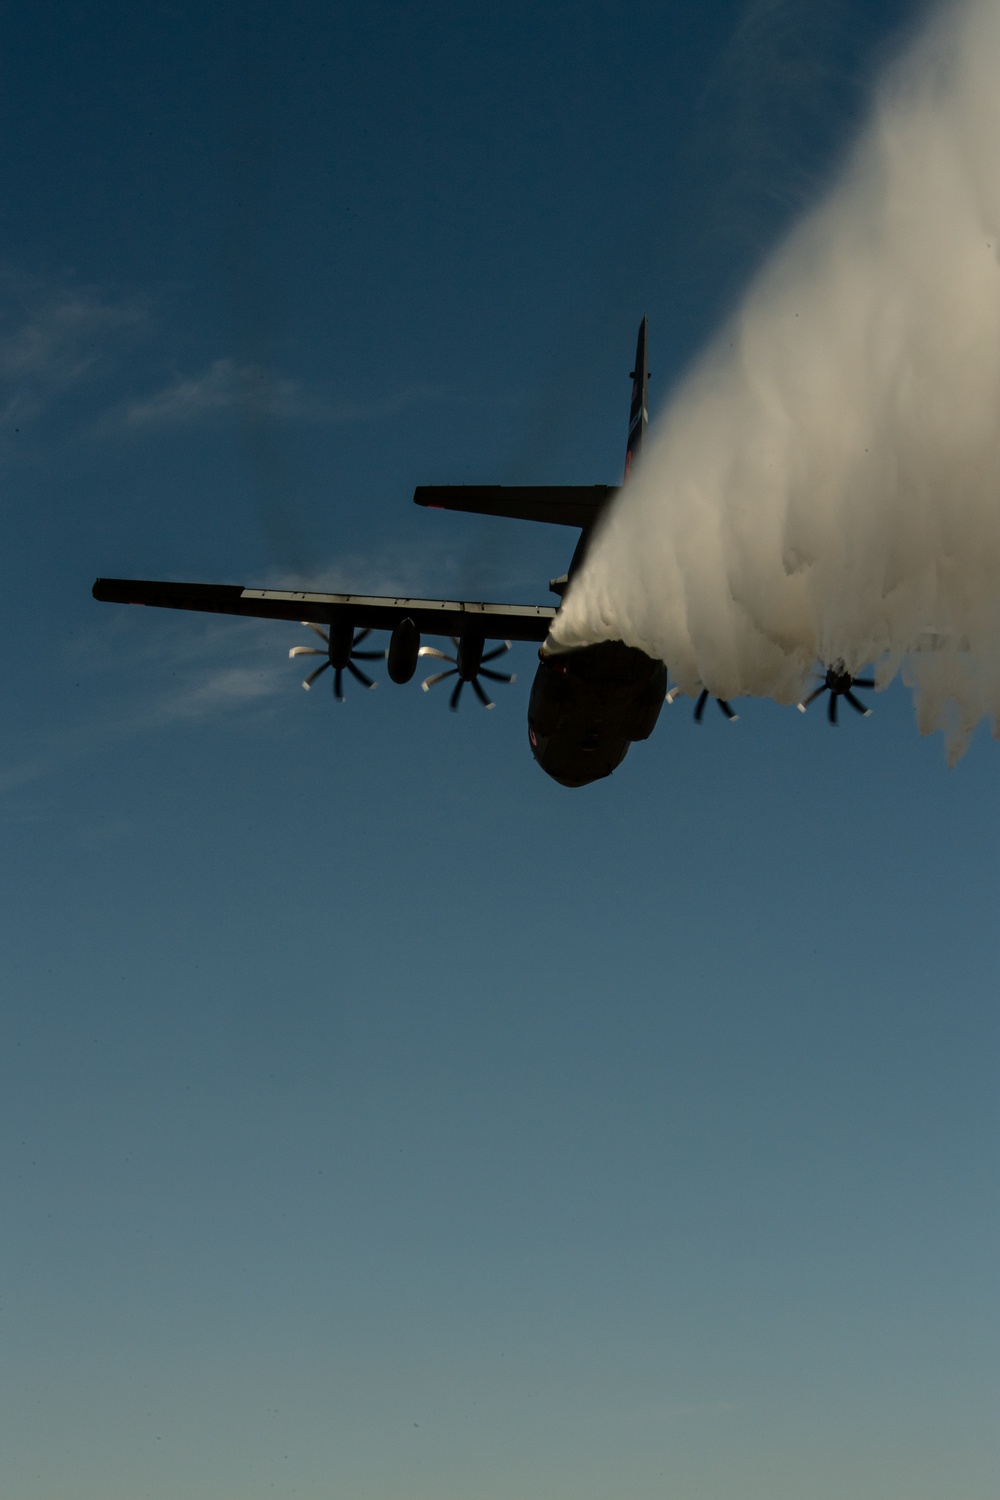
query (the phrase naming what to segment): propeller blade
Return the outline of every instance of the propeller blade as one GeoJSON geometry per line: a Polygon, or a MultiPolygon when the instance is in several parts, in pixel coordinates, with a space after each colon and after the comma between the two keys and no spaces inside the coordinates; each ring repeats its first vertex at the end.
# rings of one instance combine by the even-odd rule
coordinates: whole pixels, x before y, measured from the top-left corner
{"type": "Polygon", "coordinates": [[[339,666],[335,669],[334,680],[334,697],[341,702],[345,701],[342,687],[343,679],[343,669],[339,666]]]}
{"type": "Polygon", "coordinates": [[[876,681],[872,678],[854,678],[851,685],[863,688],[874,689],[876,681]]]}
{"type": "Polygon", "coordinates": [[[828,690],[825,682],[821,686],[814,690],[811,694],[798,704],[800,711],[805,712],[809,705],[824,692],[828,690]]]}
{"type": "Polygon", "coordinates": [[[354,678],[370,689],[376,688],[377,684],[360,669],[354,665],[353,661],[349,659],[346,665],[347,670],[351,673],[354,678]]]}
{"type": "Polygon", "coordinates": [[[322,665],[309,674],[302,684],[304,689],[309,690],[312,684],[331,664],[328,658],[322,665]]]}
{"type": "Polygon", "coordinates": [[[464,686],[464,680],[459,676],[450,698],[450,702],[449,706],[452,711],[457,711],[462,690],[464,686]]]}
{"type": "Polygon", "coordinates": [[[313,648],[305,646],[297,646],[289,649],[289,658],[292,659],[300,656],[311,655],[327,655],[327,653],[317,648],[313,648]]]}
{"type": "Polygon", "coordinates": [[[511,650],[511,643],[506,641],[481,657],[481,662],[487,662],[493,660],[511,650]]]}
{"type": "Polygon", "coordinates": [[[428,646],[421,646],[418,651],[418,656],[429,656],[444,661],[455,662],[455,658],[444,653],[436,648],[428,646]]]}
{"type": "Polygon", "coordinates": [[[422,686],[423,690],[427,691],[437,683],[449,677],[457,674],[457,667],[454,667],[449,670],[432,675],[423,681],[422,686]]]}
{"type": "Polygon", "coordinates": [[[700,723],[709,697],[708,689],[704,689],[699,696],[694,712],[694,719],[696,723],[700,723]]]}
{"type": "Polygon", "coordinates": [[[479,675],[501,683],[510,684],[516,681],[516,674],[502,674],[488,668],[481,668],[479,675]]]}
{"type": "Polygon", "coordinates": [[[727,701],[717,697],[716,701],[720,709],[730,722],[735,722],[739,717],[732,709],[727,701]]]}
{"type": "Polygon", "coordinates": [[[313,631],[325,642],[329,645],[329,636],[322,628],[308,621],[302,621],[303,626],[313,631]]]}
{"type": "Polygon", "coordinates": [[[839,694],[831,692],[829,701],[828,712],[828,718],[831,725],[837,725],[837,701],[839,694]]]}
{"type": "Polygon", "coordinates": [[[493,709],[495,706],[494,702],[490,700],[479,682],[477,677],[471,678],[471,684],[473,689],[483,706],[488,709],[493,709]]]}
{"type": "Polygon", "coordinates": [[[387,655],[387,650],[371,651],[351,651],[351,659],[358,660],[379,660],[384,659],[387,655]]]}
{"type": "Polygon", "coordinates": [[[371,633],[371,626],[358,632],[354,637],[353,646],[360,645],[371,633]]]}
{"type": "Polygon", "coordinates": [[[849,703],[857,712],[863,716],[871,716],[871,710],[866,707],[863,703],[859,701],[852,691],[846,690],[843,695],[849,703]]]}

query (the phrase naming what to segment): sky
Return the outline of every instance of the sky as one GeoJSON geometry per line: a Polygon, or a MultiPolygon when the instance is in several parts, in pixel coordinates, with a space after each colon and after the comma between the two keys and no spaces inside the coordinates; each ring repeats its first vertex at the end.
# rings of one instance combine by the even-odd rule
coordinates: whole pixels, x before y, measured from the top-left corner
{"type": "Polygon", "coordinates": [[[0,1490],[11,1500],[604,1500],[994,1500],[1000,1478],[998,1265],[997,752],[984,725],[953,770],[940,735],[921,738],[903,685],[873,696],[869,720],[742,701],[736,725],[679,699],[609,780],[572,792],[548,780],[529,756],[525,720],[533,648],[517,645],[494,713],[409,686],[300,691],[302,627],[97,605],[89,595],[97,575],[541,602],[569,556],[565,530],[414,508],[416,483],[618,483],[622,470],[636,325],[649,315],[652,417],[845,155],[878,75],[919,19],[914,4],[800,0],[478,5],[39,4],[4,10],[0,291],[0,482],[5,550],[0,943],[0,1490]]]}

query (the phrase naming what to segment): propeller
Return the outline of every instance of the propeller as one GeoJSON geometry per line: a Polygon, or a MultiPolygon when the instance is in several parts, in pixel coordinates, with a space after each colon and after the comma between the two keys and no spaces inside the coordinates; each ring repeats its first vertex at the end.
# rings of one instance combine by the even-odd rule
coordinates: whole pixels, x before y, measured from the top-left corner
{"type": "Polygon", "coordinates": [[[488,710],[496,706],[485,692],[479,680],[481,676],[496,682],[511,684],[516,680],[516,674],[502,674],[483,665],[510,651],[511,643],[506,641],[484,655],[483,650],[484,640],[478,636],[468,635],[461,638],[451,637],[456,653],[453,657],[433,647],[422,646],[418,654],[454,664],[449,669],[433,674],[422,682],[422,689],[427,692],[437,683],[453,676],[457,678],[448,703],[452,711],[457,711],[463,687],[468,682],[481,703],[488,710]]]}
{"type": "MultiPolygon", "coordinates": [[[[706,705],[711,695],[708,689],[703,689],[696,702],[693,718],[696,723],[701,723],[706,705]]],[[[714,699],[721,711],[730,722],[735,722],[740,716],[734,712],[727,700],[718,697],[714,699]]],[[[667,693],[666,698],[667,704],[672,704],[681,691],[679,687],[667,693]]]]}
{"type": "Polygon", "coordinates": [[[325,656],[326,660],[305,678],[302,685],[308,691],[316,679],[328,668],[334,668],[333,695],[339,701],[344,701],[343,686],[343,674],[345,670],[370,690],[378,686],[368,675],[354,664],[358,660],[373,660],[385,658],[385,651],[360,651],[356,648],[371,634],[368,628],[355,634],[353,625],[332,624],[328,633],[312,622],[301,622],[325,642],[325,649],[297,645],[289,650],[289,657],[312,656],[325,656]]]}
{"type": "Polygon", "coordinates": [[[871,712],[856,696],[851,689],[855,687],[870,689],[876,685],[873,678],[853,677],[846,669],[842,661],[827,669],[821,683],[810,695],[797,705],[801,713],[806,712],[807,706],[825,692],[830,692],[828,707],[828,720],[833,725],[837,725],[837,704],[840,697],[845,698],[855,711],[864,716],[870,716],[871,712]]]}

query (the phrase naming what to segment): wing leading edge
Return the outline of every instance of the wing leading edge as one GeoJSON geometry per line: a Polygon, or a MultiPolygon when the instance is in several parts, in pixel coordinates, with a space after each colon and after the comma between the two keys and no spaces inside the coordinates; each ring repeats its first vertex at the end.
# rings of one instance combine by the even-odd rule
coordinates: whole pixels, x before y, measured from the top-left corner
{"type": "Polygon", "coordinates": [[[93,587],[93,597],[98,600],[251,617],[331,624],[349,619],[359,629],[392,629],[404,619],[412,620],[420,634],[460,636],[472,627],[485,639],[543,642],[557,611],[551,607],[322,593],[307,591],[249,589],[241,586],[98,578],[93,587]]]}

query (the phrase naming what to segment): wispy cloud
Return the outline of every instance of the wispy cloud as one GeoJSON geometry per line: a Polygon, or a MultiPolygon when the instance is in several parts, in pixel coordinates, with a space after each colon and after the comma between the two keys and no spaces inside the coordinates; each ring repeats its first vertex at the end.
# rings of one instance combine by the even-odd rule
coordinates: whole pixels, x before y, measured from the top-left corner
{"type": "Polygon", "coordinates": [[[286,666],[270,663],[265,666],[229,666],[206,674],[192,675],[188,681],[170,692],[159,694],[154,702],[138,712],[131,720],[130,728],[136,731],[181,721],[221,715],[260,705],[289,689],[292,680],[286,666]]]}
{"type": "Polygon", "coordinates": [[[82,647],[77,642],[72,649],[78,674],[81,667],[105,678],[110,671],[128,690],[127,705],[118,704],[105,723],[116,732],[137,732],[174,722],[255,709],[290,687],[285,639],[290,633],[271,621],[216,619],[195,622],[173,618],[163,611],[162,628],[153,633],[142,631],[139,639],[130,627],[135,611],[122,611],[111,628],[82,647]]]}
{"type": "Polygon", "coordinates": [[[273,622],[251,621],[199,621],[197,628],[164,619],[162,632],[153,637],[143,631],[137,640],[125,617],[65,645],[58,670],[65,676],[90,678],[91,690],[86,701],[93,707],[75,717],[70,734],[65,723],[52,733],[32,735],[30,743],[18,746],[14,737],[7,738],[7,758],[0,761],[0,801],[7,819],[28,820],[45,813],[48,804],[30,790],[60,774],[64,769],[124,737],[137,737],[195,720],[240,716],[256,722],[278,710],[281,701],[292,702],[297,677],[286,657],[290,633],[273,622]]]}
{"type": "Polygon", "coordinates": [[[375,390],[368,396],[346,396],[262,365],[221,356],[194,372],[175,371],[168,376],[148,373],[164,369],[164,329],[152,304],[67,282],[46,282],[0,264],[0,431],[11,432],[38,417],[66,393],[92,388],[90,418],[74,407],[73,426],[97,438],[129,432],[140,434],[234,418],[255,429],[277,421],[320,426],[343,426],[387,419],[415,406],[465,399],[452,385],[412,382],[392,390],[375,390]],[[132,391],[111,396],[104,381],[112,372],[121,383],[123,356],[139,347],[151,388],[139,394],[136,368],[126,376],[132,391]]]}
{"type": "Polygon", "coordinates": [[[196,375],[179,375],[148,396],[133,401],[124,408],[124,423],[131,428],[163,427],[205,421],[225,412],[242,412],[252,418],[265,417],[324,425],[339,425],[361,423],[396,414],[409,407],[443,399],[451,394],[447,386],[416,383],[378,396],[368,401],[345,400],[258,366],[239,363],[229,358],[220,358],[196,375]]]}
{"type": "Polygon", "coordinates": [[[0,267],[0,426],[12,427],[31,420],[55,399],[84,380],[126,340],[139,333],[147,322],[145,311],[134,301],[114,301],[93,289],[62,286],[54,288],[0,267]]]}
{"type": "Polygon", "coordinates": [[[450,539],[423,542],[418,553],[405,542],[386,544],[378,550],[342,554],[336,560],[305,571],[277,570],[267,572],[254,583],[259,587],[310,592],[345,593],[393,597],[466,597],[462,584],[463,557],[450,539]]]}

